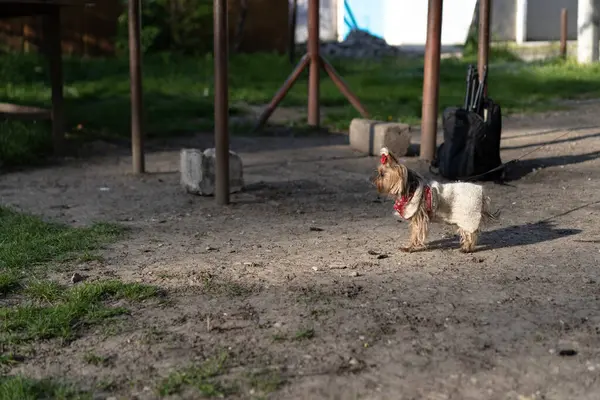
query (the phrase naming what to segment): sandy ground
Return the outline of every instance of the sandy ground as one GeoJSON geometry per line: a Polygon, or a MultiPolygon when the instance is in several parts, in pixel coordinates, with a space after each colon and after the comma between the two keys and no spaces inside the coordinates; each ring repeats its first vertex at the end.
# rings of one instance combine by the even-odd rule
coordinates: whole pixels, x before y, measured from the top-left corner
{"type": "MultiPolygon", "coordinates": [[[[179,188],[179,146],[210,146],[210,137],[200,137],[165,148],[154,148],[147,161],[150,173],[140,179],[129,174],[130,162],[125,149],[109,149],[114,155],[67,162],[62,166],[8,174],[0,177],[0,203],[76,225],[99,220],[118,222],[133,228],[130,238],[105,249],[102,260],[76,266],[58,277],[66,282],[74,269],[94,280],[108,277],[157,285],[167,290],[167,301],[142,305],[118,323],[94,329],[66,347],[56,343],[36,343],[34,355],[12,371],[34,376],[65,377],[81,386],[95,390],[98,397],[156,399],[155,385],[171,372],[226,352],[228,356],[224,375],[241,386],[235,398],[254,398],[269,391],[272,399],[600,399],[600,180],[600,116],[597,103],[588,103],[567,112],[505,118],[502,160],[521,156],[544,142],[548,145],[510,168],[508,185],[485,184],[503,217],[482,235],[479,251],[471,255],[461,254],[451,228],[435,224],[430,237],[431,250],[407,255],[398,250],[408,238],[407,223],[399,223],[392,215],[392,202],[379,200],[369,180],[378,160],[352,152],[342,135],[319,138],[236,138],[231,145],[244,158],[246,191],[232,196],[232,205],[219,209],[212,199],[188,195],[179,188]],[[82,355],[89,352],[111,358],[110,366],[86,365],[82,355]],[[252,373],[269,370],[270,382],[246,384],[252,373]],[[565,128],[581,127],[556,141],[565,128]],[[560,355],[573,349],[577,355],[560,355]]],[[[406,158],[407,165],[424,170],[415,158],[406,158]]],[[[172,398],[198,398],[197,392],[191,391],[172,398]]]]}

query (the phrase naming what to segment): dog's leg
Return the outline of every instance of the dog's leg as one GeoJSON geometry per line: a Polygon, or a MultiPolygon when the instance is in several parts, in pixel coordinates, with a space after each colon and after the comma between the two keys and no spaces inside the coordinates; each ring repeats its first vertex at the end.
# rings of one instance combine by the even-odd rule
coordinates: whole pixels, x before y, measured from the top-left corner
{"type": "Polygon", "coordinates": [[[465,253],[470,253],[474,251],[477,243],[479,231],[469,232],[459,228],[460,241],[461,245],[461,251],[465,253]]]}
{"type": "Polygon", "coordinates": [[[410,234],[410,241],[408,246],[401,249],[406,252],[411,252],[425,249],[426,247],[425,242],[427,237],[428,229],[429,225],[427,220],[423,219],[411,219],[410,226],[411,231],[410,234]]]}

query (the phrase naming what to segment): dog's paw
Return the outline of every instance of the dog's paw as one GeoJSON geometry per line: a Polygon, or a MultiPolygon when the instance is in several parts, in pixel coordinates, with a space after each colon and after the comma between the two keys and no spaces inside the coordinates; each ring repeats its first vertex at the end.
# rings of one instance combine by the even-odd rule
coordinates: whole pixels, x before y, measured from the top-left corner
{"type": "Polygon", "coordinates": [[[410,253],[421,251],[425,250],[427,248],[426,246],[418,245],[413,245],[409,246],[403,247],[401,249],[403,252],[410,253]]]}

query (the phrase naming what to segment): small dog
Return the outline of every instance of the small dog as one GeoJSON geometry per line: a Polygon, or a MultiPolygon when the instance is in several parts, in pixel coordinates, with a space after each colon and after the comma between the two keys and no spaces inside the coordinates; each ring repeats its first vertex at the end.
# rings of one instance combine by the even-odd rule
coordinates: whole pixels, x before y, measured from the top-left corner
{"type": "Polygon", "coordinates": [[[381,160],[377,170],[378,174],[374,181],[379,193],[386,194],[395,199],[394,209],[395,214],[409,221],[411,230],[409,245],[401,250],[408,252],[424,249],[430,222],[444,222],[458,227],[462,252],[471,253],[475,249],[481,224],[488,221],[497,219],[499,212],[490,213],[490,198],[484,195],[482,186],[473,183],[459,182],[442,184],[435,181],[428,181],[416,172],[399,163],[395,156],[385,147],[380,150],[381,160]]]}

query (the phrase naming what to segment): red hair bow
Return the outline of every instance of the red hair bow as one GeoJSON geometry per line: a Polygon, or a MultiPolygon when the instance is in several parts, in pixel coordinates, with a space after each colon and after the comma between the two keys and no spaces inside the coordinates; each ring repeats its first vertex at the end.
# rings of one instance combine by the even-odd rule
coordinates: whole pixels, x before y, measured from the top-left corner
{"type": "Polygon", "coordinates": [[[384,154],[382,154],[381,157],[381,164],[386,164],[388,160],[388,155],[384,154]]]}

